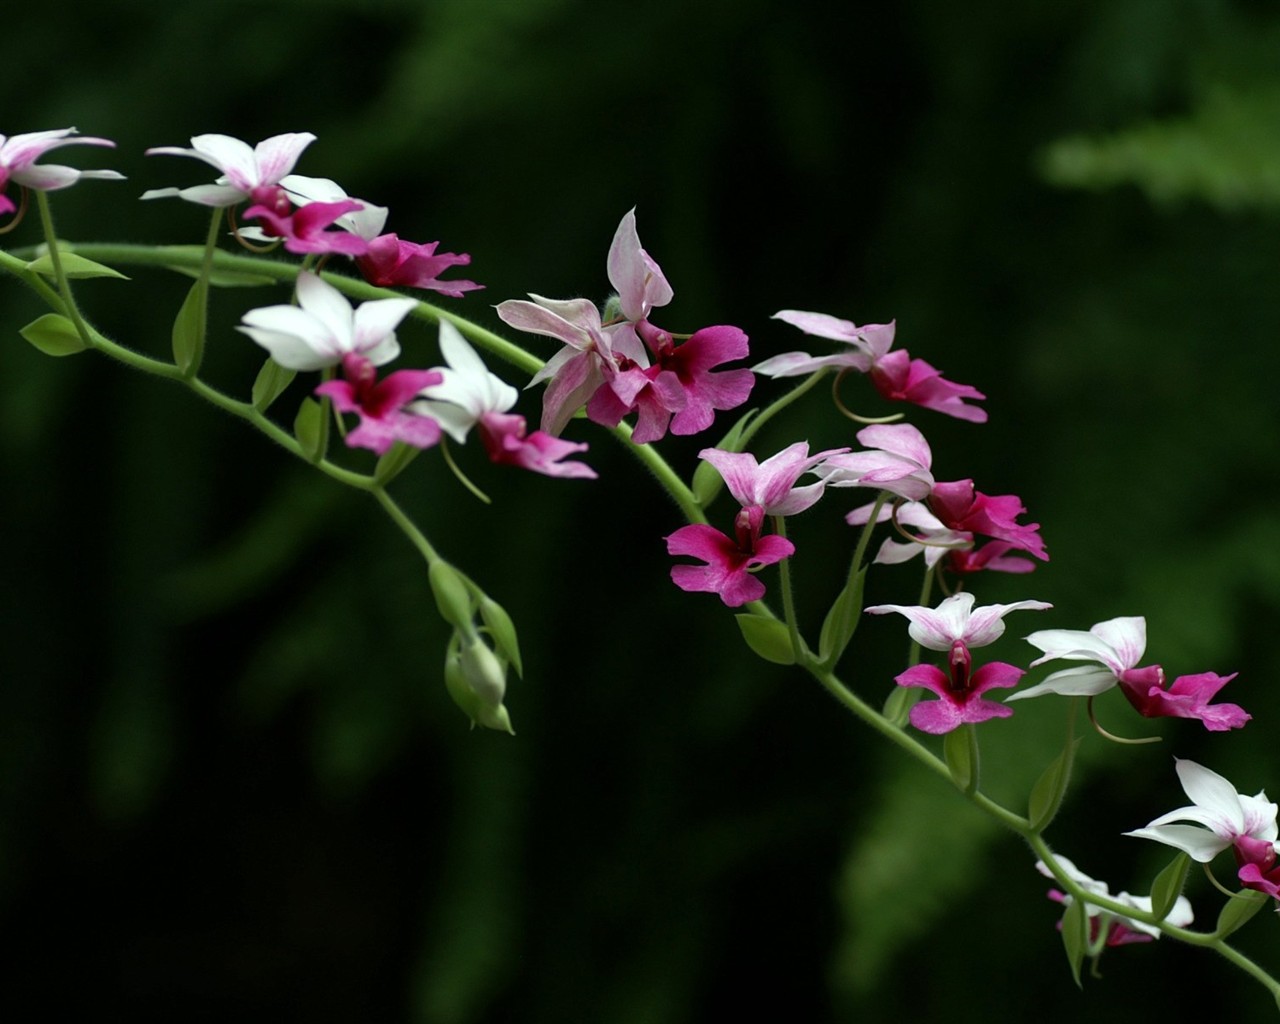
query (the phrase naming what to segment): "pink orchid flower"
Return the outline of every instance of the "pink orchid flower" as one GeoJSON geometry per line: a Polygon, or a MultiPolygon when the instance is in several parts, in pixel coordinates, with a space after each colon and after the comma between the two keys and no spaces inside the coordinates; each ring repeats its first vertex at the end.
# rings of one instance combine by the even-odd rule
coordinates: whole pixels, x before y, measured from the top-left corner
{"type": "Polygon", "coordinates": [[[798,487],[796,483],[799,477],[832,455],[848,452],[847,448],[829,449],[810,456],[807,442],[797,442],[759,464],[752,454],[728,452],[714,448],[703,449],[698,457],[711,463],[720,474],[733,497],[745,508],[759,505],[767,515],[785,516],[796,514],[807,509],[819,500],[825,487],[825,481],[798,487]]]}
{"type": "Polygon", "coordinates": [[[852,348],[829,356],[815,357],[803,352],[792,352],[773,357],[754,367],[755,371],[773,377],[804,375],[830,366],[868,374],[878,393],[891,400],[904,401],[970,422],[986,422],[986,410],[965,403],[970,400],[982,400],[986,397],[974,388],[945,380],[936,369],[923,360],[913,359],[903,350],[890,352],[895,332],[895,322],[857,326],[853,323],[824,314],[794,310],[783,310],[773,315],[809,334],[846,343],[852,348]]]}
{"type": "Polygon", "coordinates": [[[125,176],[113,170],[79,170],[68,166],[52,164],[36,164],[36,160],[52,149],[77,144],[114,147],[115,143],[104,138],[78,137],[75,127],[6,136],[0,134],[0,214],[13,212],[18,208],[4,193],[10,182],[36,191],[53,191],[69,187],[82,179],[122,180],[125,176]]]}
{"type": "Polygon", "coordinates": [[[349,196],[335,181],[292,174],[282,179],[281,183],[291,201],[300,207],[321,203],[355,202],[359,207],[337,218],[337,225],[365,242],[364,248],[348,254],[356,256],[356,263],[366,281],[380,287],[411,287],[435,291],[451,297],[460,297],[466,292],[485,287],[470,281],[459,280],[443,281],[438,276],[450,267],[467,265],[472,261],[468,254],[437,253],[438,241],[422,244],[401,240],[396,233],[383,233],[388,213],[388,209],[349,196]]]}
{"type": "Polygon", "coordinates": [[[332,203],[311,203],[283,214],[266,205],[256,204],[246,209],[243,215],[245,219],[258,219],[263,223],[262,234],[267,238],[283,238],[285,250],[295,253],[333,253],[350,256],[359,256],[368,251],[368,242],[345,230],[325,231],[345,214],[361,209],[358,201],[344,201],[332,203]]]}
{"type": "Polygon", "coordinates": [[[366,448],[382,456],[396,440],[418,448],[428,448],[438,443],[441,432],[440,424],[426,416],[404,410],[423,388],[440,382],[441,375],[436,371],[404,370],[391,373],[381,381],[377,381],[374,364],[363,356],[349,352],[341,361],[345,379],[327,381],[314,389],[315,394],[329,397],[338,411],[357,413],[361,424],[346,435],[346,446],[366,448]]]}
{"type": "Polygon", "coordinates": [[[182,188],[171,187],[146,191],[141,199],[175,197],[206,206],[220,207],[231,206],[248,199],[283,213],[281,202],[284,192],[280,181],[290,173],[302,152],[317,137],[310,133],[287,133],[267,138],[253,147],[236,138],[219,134],[205,134],[191,138],[192,148],[156,147],[146,150],[147,155],[173,155],[193,157],[211,165],[222,173],[213,184],[182,188]]]}
{"type": "Polygon", "coordinates": [[[949,529],[979,534],[1001,540],[1044,561],[1049,560],[1038,524],[1018,524],[1016,518],[1027,511],[1016,495],[989,496],[975,490],[972,479],[951,482],[935,483],[928,497],[929,510],[949,529]]]}
{"type": "Polygon", "coordinates": [[[922,731],[934,734],[946,733],[965,723],[973,723],[1010,716],[1014,709],[982,697],[990,689],[1014,687],[1023,674],[1022,670],[1003,662],[988,663],[974,670],[970,648],[985,646],[995,641],[1005,631],[1004,616],[1015,610],[1042,610],[1051,607],[1048,603],[1031,600],[974,609],[974,596],[966,591],[946,598],[936,609],[920,606],[878,605],[864,609],[869,614],[899,613],[907,617],[909,636],[924,648],[948,653],[947,673],[931,665],[915,665],[894,678],[899,686],[926,688],[940,699],[914,705],[910,713],[911,724],[922,731]]]}
{"type": "Polygon", "coordinates": [[[647,367],[627,367],[614,374],[606,387],[599,387],[587,404],[588,418],[605,426],[616,426],[633,408],[640,412],[632,438],[635,443],[648,443],[664,437],[669,427],[674,435],[693,435],[711,427],[715,411],[733,409],[746,401],[754,384],[754,374],[743,368],[712,373],[712,368],[731,360],[744,358],[748,353],[747,335],[732,325],[702,328],[677,347],[667,333],[651,329],[646,333],[656,339],[649,344],[655,361],[647,367]]]}
{"type": "Polygon", "coordinates": [[[598,308],[587,299],[556,300],[530,293],[532,301],[506,300],[495,307],[499,318],[515,329],[554,338],[565,344],[531,379],[529,386],[550,380],[543,401],[542,429],[553,436],[559,434],[570,419],[606,381],[605,368],[615,373],[620,365],[647,367],[649,362],[645,348],[631,324],[603,326],[598,308]]]}
{"type": "Polygon", "coordinates": [[[524,417],[508,414],[518,397],[517,391],[490,372],[476,352],[451,323],[440,321],[440,347],[448,365],[438,369],[439,380],[424,389],[412,409],[435,419],[448,434],[462,444],[472,427],[477,427],[489,458],[497,464],[513,465],[550,476],[594,479],[597,473],[584,463],[564,460],[569,455],[587,450],[588,445],[563,441],[541,431],[528,434],[524,417]]]}
{"type": "Polygon", "coordinates": [[[733,408],[746,401],[755,379],[747,368],[711,373],[715,366],[747,355],[747,337],[739,328],[726,326],[705,327],[677,346],[671,334],[651,324],[647,318],[652,309],[669,303],[674,293],[659,266],[639,244],[633,209],[624,216],[611,243],[607,263],[609,280],[618,294],[605,308],[616,309],[618,316],[603,324],[600,309],[586,300],[554,300],[531,294],[532,302],[508,299],[497,307],[499,317],[516,329],[558,338],[566,344],[533,378],[531,385],[550,379],[544,398],[542,428],[557,435],[575,412],[585,406],[589,419],[612,428],[633,411],[639,414],[631,439],[637,443],[657,441],[669,431],[679,435],[697,434],[711,425],[715,411],[733,408]]]}
{"type": "Polygon", "coordinates": [[[779,535],[760,536],[765,514],[761,506],[753,505],[740,511],[735,518],[735,536],[730,538],[706,524],[690,524],[665,537],[669,555],[692,556],[707,563],[701,566],[677,565],[671,568],[671,578],[685,592],[715,592],[727,607],[738,607],[763,597],[766,588],[753,573],[757,569],[781,561],[794,553],[794,544],[779,535]]]}
{"type": "Polygon", "coordinates": [[[857,433],[857,440],[870,450],[833,456],[825,461],[818,472],[831,487],[873,487],[912,501],[921,501],[931,493],[935,481],[931,472],[931,449],[918,428],[908,424],[884,424],[865,427],[857,433]]]}

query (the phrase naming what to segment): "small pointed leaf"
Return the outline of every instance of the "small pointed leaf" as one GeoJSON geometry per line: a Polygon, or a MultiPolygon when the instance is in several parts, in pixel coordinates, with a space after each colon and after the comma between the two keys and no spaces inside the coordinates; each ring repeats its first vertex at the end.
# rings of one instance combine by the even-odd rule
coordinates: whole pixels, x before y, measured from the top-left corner
{"type": "Polygon", "coordinates": [[[752,650],[762,658],[775,664],[788,665],[794,664],[796,660],[788,628],[783,621],[766,616],[746,613],[742,613],[735,616],[745,641],[752,650]]]}
{"type": "Polygon", "coordinates": [[[1080,742],[1078,738],[1071,741],[1047,767],[1033,786],[1028,803],[1028,818],[1031,828],[1037,832],[1043,831],[1057,814],[1069,783],[1075,754],[1080,742]]]}
{"type": "Polygon", "coordinates": [[[855,632],[861,617],[864,585],[866,570],[865,565],[848,580],[828,612],[821,629],[819,645],[819,660],[828,665],[833,665],[838,661],[855,632]]]}
{"type": "Polygon", "coordinates": [[[375,482],[384,486],[388,484],[414,460],[420,454],[421,449],[397,440],[378,460],[374,473],[375,482]]]}
{"type": "Polygon", "coordinates": [[[58,314],[49,313],[41,316],[21,329],[19,333],[36,348],[47,355],[58,357],[66,356],[83,351],[86,347],[71,320],[58,314]]]}
{"type": "Polygon", "coordinates": [[[302,401],[294,422],[294,434],[300,445],[304,456],[312,462],[318,461],[323,451],[324,436],[323,407],[315,399],[308,397],[302,401]]]}
{"type": "Polygon", "coordinates": [[[1190,857],[1184,852],[1179,852],[1173,859],[1157,876],[1153,883],[1151,893],[1152,911],[1158,921],[1166,918],[1173,908],[1186,882],[1191,862],[1190,857]]]}
{"type": "Polygon", "coordinates": [[[1088,945],[1088,932],[1089,928],[1086,904],[1079,900],[1073,900],[1066,910],[1062,920],[1061,936],[1073,978],[1077,986],[1082,988],[1080,971],[1088,945]]]}
{"type": "Polygon", "coordinates": [[[175,319],[171,333],[172,347],[175,363],[186,376],[198,371],[202,357],[204,342],[204,295],[201,283],[197,282],[189,291],[175,319]]]}
{"type": "Polygon", "coordinates": [[[1214,934],[1217,938],[1224,938],[1240,928],[1262,908],[1269,898],[1266,894],[1255,890],[1242,890],[1226,902],[1219,914],[1214,934]]]}
{"type": "MultiPolygon", "coordinates": [[[[68,279],[82,279],[104,277],[129,280],[127,276],[111,268],[70,252],[60,251],[59,256],[63,272],[68,279]]],[[[50,255],[46,252],[28,264],[28,269],[50,278],[55,277],[55,269],[50,255]]]]}
{"type": "Polygon", "coordinates": [[[260,370],[252,387],[251,400],[253,407],[260,412],[264,412],[285,391],[296,375],[296,371],[283,367],[269,357],[260,370]]]}
{"type": "Polygon", "coordinates": [[[976,767],[974,755],[976,743],[972,725],[966,724],[947,733],[944,738],[943,747],[944,757],[954,782],[962,790],[971,791],[975,783],[975,773],[976,767]]]}

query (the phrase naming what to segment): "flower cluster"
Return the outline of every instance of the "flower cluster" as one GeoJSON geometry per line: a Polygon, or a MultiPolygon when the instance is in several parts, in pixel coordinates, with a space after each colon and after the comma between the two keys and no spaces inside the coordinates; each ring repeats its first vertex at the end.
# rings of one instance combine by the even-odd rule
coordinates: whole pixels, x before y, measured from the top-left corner
{"type": "Polygon", "coordinates": [[[732,409],[747,401],[755,379],[747,368],[713,372],[716,367],[748,355],[748,336],[737,327],[723,325],[701,328],[678,344],[674,335],[654,325],[648,318],[653,310],[670,302],[674,293],[657,262],[640,246],[633,209],[622,218],[610,248],[607,262],[608,278],[616,293],[605,314],[587,299],[553,300],[531,293],[531,301],[507,300],[497,306],[498,317],[515,329],[557,339],[565,344],[532,379],[531,385],[546,381],[541,429],[557,436],[575,413],[584,408],[592,421],[612,428],[633,411],[638,416],[631,438],[638,445],[659,440],[669,431],[679,436],[699,433],[711,426],[715,412],[732,409]]]}
{"type": "MultiPolygon", "coordinates": [[[[1236,673],[1198,672],[1168,680],[1161,664],[1146,662],[1147,624],[1142,616],[1113,617],[1087,629],[1039,629],[1023,639],[1040,654],[1024,668],[1004,661],[975,662],[974,652],[1001,639],[1009,613],[1053,607],[1033,598],[980,606],[965,586],[985,570],[1024,575],[1049,559],[1045,543],[1018,495],[987,495],[971,479],[937,480],[930,443],[911,423],[874,422],[857,431],[858,450],[793,442],[762,461],[743,448],[787,399],[742,417],[718,445],[702,448],[692,488],[667,484],[692,521],[664,536],[668,555],[694,560],[670,567],[671,580],[683,591],[715,594],[727,607],[740,608],[765,596],[759,570],[779,564],[785,621],[756,612],[739,615],[747,640],[770,660],[799,663],[879,730],[911,727],[936,737],[965,730],[942,743],[946,767],[970,796],[977,790],[977,724],[1014,716],[1014,701],[1048,695],[1094,698],[1116,687],[1143,717],[1194,719],[1214,733],[1242,728],[1252,717],[1238,705],[1212,702],[1236,673]],[[786,534],[786,520],[815,506],[829,488],[871,488],[876,499],[847,513],[846,522],[862,529],[844,585],[828,611],[816,646],[804,643],[789,587],[796,545],[786,534]],[[834,670],[863,614],[903,616],[913,648],[882,716],[835,681],[834,670]],[[936,583],[946,594],[937,605],[863,604],[868,544],[882,522],[895,529],[870,560],[879,565],[923,561],[926,596],[936,583]],[[722,484],[736,503],[729,533],[720,532],[701,513],[722,484]],[[1026,672],[1051,662],[1072,663],[1018,691],[1026,672]],[[936,698],[911,703],[919,689],[936,698]]],[[[315,265],[332,256],[348,257],[372,285],[416,287],[458,297],[481,286],[440,276],[471,259],[385,233],[388,210],[348,195],[336,182],[293,173],[313,134],[290,132],[252,146],[226,135],[196,135],[190,148],[158,147],[149,154],[192,156],[220,172],[213,184],[153,189],[141,198],[175,197],[226,212],[240,240],[275,242],[308,259],[297,273],[294,301],[249,310],[237,328],[270,355],[249,405],[204,388],[253,424],[297,373],[319,373],[297,417],[297,450],[319,462],[329,434],[312,426],[328,408],[357,417],[344,443],[386,457],[368,478],[324,468],[374,491],[407,462],[405,450],[464,443],[475,433],[491,461],[555,477],[593,479],[596,471],[571,457],[588,448],[559,436],[577,413],[610,428],[635,415],[629,438],[637,445],[707,430],[718,413],[745,404],[756,382],[752,369],[719,367],[748,356],[748,336],[736,326],[709,326],[681,337],[651,320],[675,295],[660,266],[640,244],[632,209],[617,227],[605,265],[614,293],[601,308],[586,299],[507,300],[496,307],[506,325],[563,343],[529,383],[545,383],[540,429],[532,431],[515,409],[519,392],[492,372],[448,315],[397,293],[353,304],[315,265]],[[441,366],[378,373],[402,355],[397,332],[414,311],[437,322],[441,366]],[[251,227],[238,227],[231,212],[240,205],[251,227]]],[[[1074,966],[1112,946],[1148,941],[1191,924],[1192,906],[1176,892],[1189,859],[1206,864],[1230,848],[1240,885],[1280,901],[1280,829],[1277,806],[1262,793],[1246,796],[1223,777],[1189,760],[1177,759],[1176,772],[1191,803],[1128,833],[1181,851],[1147,898],[1116,893],[1043,845],[1042,835],[1066,787],[1076,742],[1071,738],[1031,791],[1026,817],[1000,808],[999,815],[1045,856],[1036,869],[1069,889],[1048,894],[1067,909],[1074,966]]],[[[475,724],[511,732],[505,701],[508,669],[522,670],[511,618],[470,579],[446,563],[397,512],[392,516],[420,544],[440,615],[453,630],[442,669],[446,688],[475,724]]],[[[773,377],[810,376],[792,398],[829,369],[867,375],[880,395],[976,423],[985,422],[981,391],[945,380],[930,364],[893,348],[895,323],[857,326],[825,314],[782,309],[774,318],[846,347],[830,356],[791,352],[760,362],[754,371],[773,377]]],[[[52,148],[113,143],[65,129],[0,138],[0,213],[19,221],[29,190],[55,191],[85,178],[120,179],[118,172],[37,163],[52,148]],[[7,192],[11,183],[23,191],[18,203],[7,192]]],[[[196,375],[200,344],[179,337],[203,316],[215,237],[211,233],[201,277],[174,325],[174,363],[128,353],[132,362],[165,377],[196,375]]],[[[104,351],[126,352],[57,312],[22,332],[59,355],[96,344],[104,351]]],[[[896,737],[924,761],[932,757],[921,742],[896,737]]]]}
{"type": "Polygon", "coordinates": [[[303,254],[337,254],[354,258],[366,280],[378,286],[400,286],[434,290],[455,297],[483,286],[470,281],[442,280],[438,276],[450,267],[469,264],[469,254],[437,253],[438,241],[424,244],[405,242],[393,233],[382,234],[388,210],[350,197],[334,181],[292,174],[301,153],[317,137],[305,132],[273,136],[253,146],[227,135],[205,134],[191,138],[191,147],[154,147],[146,153],[186,156],[201,160],[221,172],[215,183],[184,188],[170,187],[148,190],[142,199],[177,197],[201,205],[230,208],[249,201],[242,216],[259,221],[258,229],[240,229],[241,237],[280,239],[288,251],[303,254]]]}

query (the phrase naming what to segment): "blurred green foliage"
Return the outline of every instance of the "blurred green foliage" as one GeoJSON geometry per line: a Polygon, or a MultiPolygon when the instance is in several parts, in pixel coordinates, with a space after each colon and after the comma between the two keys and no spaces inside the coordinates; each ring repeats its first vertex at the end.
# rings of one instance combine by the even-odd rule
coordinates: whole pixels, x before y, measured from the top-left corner
{"type": "MultiPolygon", "coordinates": [[[[1188,988],[1151,979],[1204,978],[1224,1016],[1270,1020],[1266,996],[1224,965],[1168,943],[1109,952],[1103,979],[1074,990],[1032,858],[786,669],[753,660],[715,598],[675,591],[660,538],[680,523],[620,448],[585,430],[600,483],[556,482],[468,463],[495,503],[481,508],[425,455],[395,486],[434,541],[517,617],[528,674],[507,692],[518,737],[469,732],[439,680],[445,641],[421,561],[370,504],[327,483],[184,394],[87,356],[51,361],[15,335],[40,309],[12,284],[3,304],[12,342],[0,349],[0,446],[9,595],[0,660],[0,893],[9,939],[5,1018],[60,1011],[130,1020],[697,1021],[779,1005],[791,1020],[1177,1018],[1188,988]]],[[[785,306],[873,322],[897,318],[901,345],[989,395],[990,425],[979,428],[920,413],[940,475],[1023,496],[1054,557],[1032,577],[983,580],[982,601],[1043,598],[1056,609],[1016,623],[992,655],[1026,663],[1025,631],[1146,614],[1152,656],[1173,673],[1240,671],[1228,694],[1256,715],[1240,735],[1209,736],[1192,723],[1137,723],[1117,701],[1099,709],[1116,732],[1159,731],[1159,748],[1120,749],[1086,738],[1076,786],[1049,838],[1112,887],[1144,892],[1163,854],[1119,835],[1182,802],[1169,754],[1199,758],[1249,791],[1277,784],[1274,618],[1280,606],[1277,256],[1276,15],[1269,6],[1213,0],[1096,0],[1074,5],[775,5],[746,2],[621,9],[556,0],[230,2],[181,6],[119,1],[9,20],[6,133],[69,126],[115,139],[127,183],[90,182],[54,197],[65,238],[198,243],[205,214],[178,202],[136,203],[143,189],[205,180],[192,162],[140,154],[212,130],[252,140],[292,129],[318,133],[299,168],[391,208],[394,231],[474,255],[469,274],[489,288],[453,306],[494,327],[487,304],[526,293],[603,298],[605,250],[620,215],[637,205],[641,235],[677,290],[665,326],[743,325],[761,357],[798,346],[799,336],[768,317],[785,306]]],[[[162,353],[188,281],[139,271],[135,283],[84,281],[83,304],[114,337],[162,353]]],[[[1063,707],[1041,700],[984,730],[985,776],[998,795],[1015,801],[1061,747],[1063,707]]],[[[802,615],[815,626],[841,581],[822,575],[852,544],[832,499],[794,524],[802,615]]],[[[244,394],[260,360],[231,328],[246,305],[276,291],[216,292],[208,373],[244,394]]],[[[856,686],[878,700],[901,665],[901,623],[865,623],[845,664],[856,686]]],[[[848,444],[848,431],[817,400],[758,443],[848,444]]],[[[871,574],[868,601],[913,601],[911,573],[871,574]]],[[[405,331],[406,358],[434,362],[432,331],[405,331]]],[[[688,473],[703,439],[673,439],[670,459],[688,473]]],[[[1265,961],[1272,914],[1240,935],[1265,961]]]]}

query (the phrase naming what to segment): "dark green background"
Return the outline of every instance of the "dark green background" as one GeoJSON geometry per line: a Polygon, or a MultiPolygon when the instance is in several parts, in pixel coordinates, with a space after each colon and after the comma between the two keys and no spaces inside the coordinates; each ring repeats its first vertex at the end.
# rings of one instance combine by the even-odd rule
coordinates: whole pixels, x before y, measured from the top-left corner
{"type": "MultiPolygon", "coordinates": [[[[491,467],[472,449],[465,464],[495,504],[477,505],[428,452],[396,487],[431,537],[516,616],[528,673],[507,694],[518,737],[468,731],[439,680],[444,644],[420,559],[377,510],[180,391],[88,356],[54,361],[25,346],[15,332],[41,310],[13,283],[4,288],[0,418],[7,604],[0,654],[0,893],[7,1019],[40,1019],[60,1010],[104,1020],[704,1021],[775,1007],[787,1020],[1176,1018],[1201,985],[1234,1020],[1272,1019],[1270,997],[1223,961],[1170,943],[1112,951],[1082,995],[1072,986],[1031,856],[840,710],[804,677],[752,659],[718,601],[673,588],[661,539],[681,521],[609,437],[576,424],[602,480],[560,482],[491,467]]],[[[1108,699],[1100,712],[1117,733],[1165,735],[1163,744],[1123,749],[1086,738],[1080,780],[1049,838],[1085,870],[1145,893],[1164,851],[1119,835],[1182,803],[1170,755],[1198,758],[1247,790],[1278,789],[1275,619],[1279,598],[1276,301],[1280,20],[1268,5],[1205,0],[1103,0],[1069,5],[809,4],[591,5],[550,0],[318,2],[28,8],[6,22],[6,133],[70,126],[118,141],[118,152],[67,150],[68,162],[123,169],[128,183],[89,182],[53,198],[64,238],[197,243],[206,216],[179,201],[136,202],[143,189],[208,180],[202,166],[141,151],[218,131],[253,141],[286,130],[319,135],[298,167],[392,208],[391,230],[475,257],[468,273],[488,290],[445,303],[493,328],[492,303],[527,293],[605,298],[605,251],[620,215],[636,205],[641,237],[676,289],[663,326],[742,325],[761,357],[798,346],[801,336],[768,316],[784,306],[898,324],[900,345],[990,395],[983,428],[920,412],[940,476],[1023,497],[1054,558],[1030,578],[981,580],[981,601],[1052,600],[1053,613],[1018,613],[996,655],[1026,663],[1025,632],[1146,614],[1152,658],[1173,674],[1240,671],[1226,694],[1256,715],[1242,734],[1209,735],[1193,722],[1146,723],[1108,699]]],[[[86,281],[81,300],[97,323],[124,342],[162,354],[184,282],[138,271],[135,283],[86,281]]],[[[1014,802],[1059,747],[1064,705],[1046,699],[985,730],[991,788],[1014,802]]],[[[791,524],[806,622],[817,622],[851,542],[842,492],[791,524]]],[[[260,357],[232,327],[244,309],[284,293],[217,292],[209,375],[243,394],[260,357]]],[[[877,701],[901,666],[901,621],[867,623],[846,674],[877,701]]],[[[759,439],[762,455],[796,439],[846,445],[851,434],[819,399],[759,439]]],[[[873,576],[870,600],[912,602],[913,573],[873,576]]],[[[1265,913],[1240,942],[1274,966],[1275,920],[1265,913]]],[[[437,361],[431,330],[404,330],[407,366],[437,361]]],[[[705,439],[675,439],[663,449],[687,473],[705,439]]],[[[1196,875],[1189,891],[1203,919],[1217,912],[1212,890],[1196,875]]],[[[8,241],[38,241],[34,222],[8,241]]]]}

